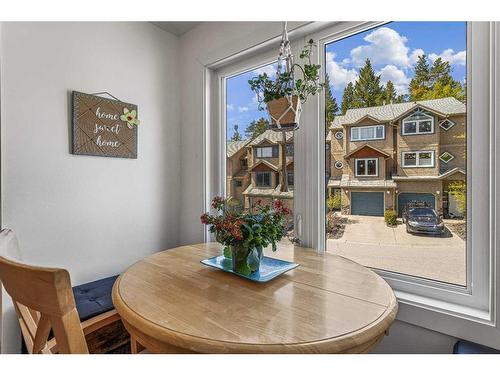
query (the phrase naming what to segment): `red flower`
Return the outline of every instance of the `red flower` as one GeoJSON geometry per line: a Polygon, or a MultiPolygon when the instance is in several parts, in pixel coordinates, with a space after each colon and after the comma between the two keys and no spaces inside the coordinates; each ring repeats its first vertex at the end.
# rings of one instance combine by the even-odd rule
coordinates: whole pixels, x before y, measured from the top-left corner
{"type": "Polygon", "coordinates": [[[274,203],[274,209],[279,210],[283,207],[283,205],[281,201],[279,200],[275,200],[274,203]]]}
{"type": "Polygon", "coordinates": [[[203,224],[207,225],[209,221],[209,217],[208,213],[205,213],[201,215],[200,219],[202,223],[203,224]]]}

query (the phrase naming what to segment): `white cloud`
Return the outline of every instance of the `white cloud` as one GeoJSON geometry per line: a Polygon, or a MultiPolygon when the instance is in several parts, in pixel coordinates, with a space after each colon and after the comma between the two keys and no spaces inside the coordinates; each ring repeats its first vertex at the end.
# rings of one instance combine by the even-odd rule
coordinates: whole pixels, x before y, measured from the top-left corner
{"type": "Polygon", "coordinates": [[[327,52],[326,57],[326,71],[329,76],[330,82],[333,86],[335,90],[339,90],[344,88],[349,82],[353,82],[357,79],[358,73],[355,69],[348,69],[343,67],[335,61],[336,54],[332,52],[327,52]]]}
{"type": "Polygon", "coordinates": [[[254,70],[253,73],[256,75],[258,75],[266,73],[268,76],[272,78],[273,77],[276,75],[277,68],[277,64],[270,64],[272,65],[267,65],[260,68],[254,70]]]}
{"type": "Polygon", "coordinates": [[[234,110],[234,105],[232,104],[227,104],[227,111],[231,111],[234,110]]]}
{"type": "Polygon", "coordinates": [[[405,72],[394,65],[387,65],[381,69],[377,74],[380,74],[381,78],[381,83],[385,85],[389,80],[393,83],[396,91],[398,95],[402,94],[406,94],[408,91],[408,87],[410,80],[410,78],[406,76],[405,72]]]}
{"type": "Polygon", "coordinates": [[[417,63],[418,59],[418,57],[424,55],[425,53],[423,49],[418,48],[418,49],[413,50],[409,57],[409,61],[410,65],[414,65],[417,63]]]}
{"type": "Polygon", "coordinates": [[[250,109],[246,106],[240,106],[239,105],[238,110],[240,113],[245,112],[246,112],[250,109]]]}
{"type": "Polygon", "coordinates": [[[453,49],[450,48],[445,50],[440,54],[439,55],[434,53],[429,54],[429,58],[433,63],[440,56],[442,60],[447,61],[452,65],[465,65],[466,63],[466,51],[460,51],[456,53],[455,53],[453,49]]]}
{"type": "Polygon", "coordinates": [[[373,65],[386,64],[391,64],[402,67],[406,67],[410,65],[410,60],[408,56],[409,48],[406,46],[407,38],[401,35],[393,29],[386,27],[381,27],[367,35],[364,39],[369,44],[358,46],[350,51],[352,63],[358,66],[364,65],[366,59],[369,58],[373,65]]]}

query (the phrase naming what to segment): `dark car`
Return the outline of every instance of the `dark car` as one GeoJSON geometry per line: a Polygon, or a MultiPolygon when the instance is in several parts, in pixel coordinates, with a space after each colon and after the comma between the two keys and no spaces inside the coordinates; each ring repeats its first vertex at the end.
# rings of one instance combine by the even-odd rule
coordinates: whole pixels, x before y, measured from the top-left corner
{"type": "Polygon", "coordinates": [[[404,209],[402,215],[403,223],[406,223],[406,231],[409,233],[440,234],[444,234],[445,228],[444,223],[434,209],[427,205],[423,204],[408,204],[404,209]]]}

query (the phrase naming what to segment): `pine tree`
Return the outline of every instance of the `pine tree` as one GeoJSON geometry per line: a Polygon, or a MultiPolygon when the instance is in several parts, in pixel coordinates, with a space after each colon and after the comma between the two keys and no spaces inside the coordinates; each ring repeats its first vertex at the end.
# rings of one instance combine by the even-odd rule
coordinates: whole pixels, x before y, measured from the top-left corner
{"type": "Polygon", "coordinates": [[[353,108],[354,94],[354,86],[350,81],[347,86],[344,89],[341,106],[341,110],[342,114],[345,114],[348,109],[353,108]]]}
{"type": "Polygon", "coordinates": [[[427,96],[432,87],[430,73],[430,69],[429,65],[427,61],[427,56],[424,54],[420,56],[419,55],[417,63],[414,70],[415,72],[414,76],[410,82],[409,89],[410,100],[414,101],[421,100],[427,96]]]}
{"type": "Polygon", "coordinates": [[[338,113],[339,109],[336,99],[333,95],[331,91],[329,77],[326,73],[325,80],[325,125],[326,133],[328,133],[330,124],[332,123],[336,114],[338,113]]]}
{"type": "Polygon", "coordinates": [[[395,102],[396,102],[397,96],[397,94],[393,83],[389,80],[386,85],[384,89],[384,98],[385,104],[389,104],[395,102]]]}
{"type": "Polygon", "coordinates": [[[380,75],[376,75],[372,67],[370,60],[366,59],[364,67],[360,71],[358,79],[354,87],[354,96],[353,107],[355,108],[370,107],[382,104],[384,95],[383,87],[380,83],[380,75]]]}
{"type": "Polygon", "coordinates": [[[260,119],[252,121],[245,131],[247,138],[252,139],[256,138],[258,136],[263,133],[268,129],[269,125],[269,121],[262,117],[260,119]]]}
{"type": "Polygon", "coordinates": [[[241,141],[242,139],[242,137],[238,130],[238,126],[239,127],[236,123],[234,126],[234,132],[230,140],[231,141],[241,141]]]}

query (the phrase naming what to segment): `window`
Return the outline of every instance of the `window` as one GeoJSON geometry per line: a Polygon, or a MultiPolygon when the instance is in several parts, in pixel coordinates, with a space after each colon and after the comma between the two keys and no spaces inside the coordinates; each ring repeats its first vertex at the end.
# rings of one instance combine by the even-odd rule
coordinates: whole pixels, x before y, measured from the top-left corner
{"type": "Polygon", "coordinates": [[[378,174],[378,159],[376,158],[371,158],[367,159],[355,159],[355,175],[358,176],[377,176],[378,174]]]}
{"type": "Polygon", "coordinates": [[[240,180],[235,180],[234,182],[234,186],[237,187],[242,187],[242,181],[240,180]]]}
{"type": "Polygon", "coordinates": [[[339,140],[343,139],[343,131],[338,131],[336,132],[335,133],[335,137],[338,141],[339,140]]]}
{"type": "Polygon", "coordinates": [[[264,147],[256,147],[256,157],[259,158],[274,158],[278,157],[278,147],[276,146],[268,146],[264,147]]]}
{"type": "Polygon", "coordinates": [[[434,132],[434,117],[421,110],[417,110],[411,115],[403,120],[402,133],[404,135],[429,134],[434,132]]]}
{"type": "Polygon", "coordinates": [[[455,125],[455,122],[452,121],[448,119],[446,119],[440,122],[440,127],[447,131],[455,125]]]}
{"type": "Polygon", "coordinates": [[[375,126],[353,127],[351,129],[351,140],[353,141],[372,140],[385,139],[385,127],[382,125],[377,125],[375,126]]]}
{"type": "Polygon", "coordinates": [[[289,186],[293,187],[294,185],[294,172],[292,171],[288,171],[287,174],[287,182],[288,186],[289,186]]]}
{"type": "Polygon", "coordinates": [[[271,187],[271,172],[256,172],[255,181],[256,179],[256,186],[261,187],[271,187]]]}
{"type": "Polygon", "coordinates": [[[244,159],[240,159],[240,166],[242,169],[246,169],[248,167],[248,163],[246,158],[244,159]]]}
{"type": "Polygon", "coordinates": [[[450,153],[446,151],[440,155],[439,158],[442,161],[446,164],[455,158],[455,156],[450,153]]]}
{"type": "Polygon", "coordinates": [[[404,168],[419,167],[434,167],[434,151],[417,151],[413,152],[402,152],[402,165],[404,168]]]}
{"type": "Polygon", "coordinates": [[[336,169],[342,169],[343,167],[343,162],[341,161],[336,161],[334,165],[336,169]]]}
{"type": "Polygon", "coordinates": [[[287,143],[286,146],[286,156],[293,156],[294,154],[294,144],[292,143],[287,143]]]}

